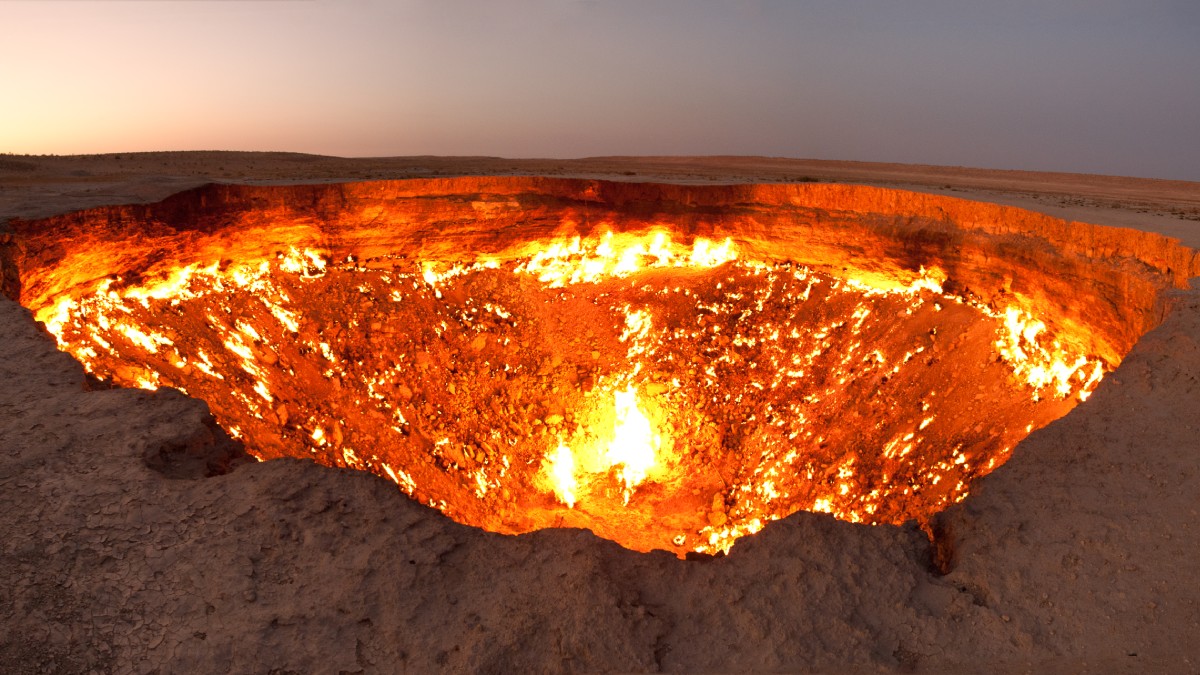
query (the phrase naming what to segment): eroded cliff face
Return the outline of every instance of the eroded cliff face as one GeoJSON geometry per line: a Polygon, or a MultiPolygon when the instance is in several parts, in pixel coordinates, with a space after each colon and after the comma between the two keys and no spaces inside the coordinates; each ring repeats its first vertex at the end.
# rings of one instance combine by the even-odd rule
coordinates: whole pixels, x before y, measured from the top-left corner
{"type": "Polygon", "coordinates": [[[6,232],[0,232],[0,294],[12,299],[18,299],[20,295],[20,279],[16,259],[18,250],[11,234],[6,232]]]}

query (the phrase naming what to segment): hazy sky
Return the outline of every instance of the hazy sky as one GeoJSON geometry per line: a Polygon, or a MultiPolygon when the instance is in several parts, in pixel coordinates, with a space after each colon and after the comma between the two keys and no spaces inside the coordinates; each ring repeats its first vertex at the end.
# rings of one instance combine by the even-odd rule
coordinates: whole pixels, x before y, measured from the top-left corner
{"type": "Polygon", "coordinates": [[[1194,0],[727,0],[406,0],[0,0],[0,151],[57,154],[173,149],[289,150],[349,156],[430,154],[565,157],[618,154],[742,154],[1091,172],[1200,180],[1200,1],[1194,0]]]}

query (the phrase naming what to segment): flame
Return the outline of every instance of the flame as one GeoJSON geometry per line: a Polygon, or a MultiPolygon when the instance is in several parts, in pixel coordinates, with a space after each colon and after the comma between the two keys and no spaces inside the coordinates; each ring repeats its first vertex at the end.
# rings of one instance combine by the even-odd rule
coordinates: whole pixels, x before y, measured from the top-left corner
{"type": "Polygon", "coordinates": [[[628,503],[630,493],[646,478],[648,470],[655,465],[657,448],[661,445],[661,438],[654,431],[650,421],[639,408],[637,391],[631,383],[624,391],[614,391],[615,421],[613,439],[608,445],[605,457],[611,467],[619,467],[618,476],[625,486],[625,502],[628,503]]]}
{"type": "Polygon", "coordinates": [[[1105,371],[1104,364],[1098,359],[1089,359],[1086,355],[1071,355],[1056,339],[1041,340],[1049,332],[1045,323],[1030,316],[1018,308],[1010,306],[1003,312],[1003,327],[995,344],[1000,357],[1012,367],[1015,376],[1034,390],[1032,395],[1034,400],[1039,400],[1041,390],[1053,387],[1053,394],[1059,398],[1070,397],[1074,391],[1081,401],[1086,400],[1102,378],[1105,371]]]}
{"type": "Polygon", "coordinates": [[[657,462],[657,453],[662,443],[661,436],[655,432],[652,423],[639,406],[638,392],[631,383],[623,390],[613,390],[613,423],[611,439],[605,445],[585,444],[578,458],[569,446],[560,441],[557,446],[546,454],[542,461],[543,476],[558,500],[572,508],[576,505],[581,483],[592,483],[600,476],[614,470],[623,487],[623,503],[627,505],[634,490],[645,481],[657,462]]]}
{"type": "Polygon", "coordinates": [[[613,424],[611,440],[603,444],[585,444],[577,454],[565,443],[561,442],[542,459],[542,475],[559,501],[574,509],[581,483],[588,484],[614,470],[623,489],[624,504],[628,505],[633,491],[646,480],[658,460],[656,456],[663,440],[638,405],[637,389],[631,383],[623,390],[613,390],[613,424]]]}
{"type": "Polygon", "coordinates": [[[578,486],[576,477],[575,458],[571,451],[567,446],[560,442],[555,450],[547,455],[544,461],[544,472],[551,483],[555,494],[562,503],[566,504],[569,508],[573,508],[576,500],[575,492],[578,486]]]}
{"type": "Polygon", "coordinates": [[[535,275],[539,280],[553,288],[582,283],[594,283],[608,277],[625,277],[648,268],[683,267],[711,268],[737,259],[737,251],[731,239],[727,238],[719,245],[702,237],[695,239],[690,249],[674,243],[669,233],[658,228],[645,233],[631,233],[615,234],[610,231],[598,238],[583,239],[579,237],[537,243],[532,247],[536,250],[527,260],[516,267],[517,272],[535,275]]]}
{"type": "Polygon", "coordinates": [[[939,295],[943,293],[943,285],[947,278],[947,274],[941,269],[937,267],[926,268],[922,266],[914,277],[909,271],[910,280],[906,283],[900,278],[894,275],[882,274],[871,275],[861,271],[857,276],[847,277],[845,281],[848,285],[869,295],[882,294],[899,294],[912,296],[918,294],[922,291],[928,291],[939,295]]]}
{"type": "Polygon", "coordinates": [[[280,266],[283,271],[294,274],[299,274],[302,278],[309,279],[321,278],[325,275],[327,265],[323,257],[318,252],[307,249],[301,251],[292,246],[288,253],[281,258],[280,266]]]}
{"type": "Polygon", "coordinates": [[[718,246],[703,238],[697,238],[689,256],[689,261],[693,266],[702,267],[714,267],[736,259],[737,255],[731,239],[727,238],[718,246]]]}
{"type": "MultiPolygon", "coordinates": [[[[937,268],[844,278],[785,263],[740,261],[732,239],[679,242],[660,230],[529,242],[521,256],[460,262],[387,260],[386,271],[330,261],[317,250],[293,248],[278,258],[237,265],[188,265],[136,286],[114,276],[73,297],[54,298],[36,313],[63,346],[94,372],[137,387],[187,386],[199,397],[215,394],[222,423],[246,436],[251,453],[260,439],[277,439],[273,457],[300,448],[325,463],[339,463],[385,475],[408,494],[455,517],[456,496],[445,487],[443,471],[486,506],[460,509],[457,514],[489,513],[485,527],[510,525],[494,512],[524,502],[505,493],[528,485],[554,496],[554,522],[587,527],[610,515],[632,530],[650,521],[660,491],[644,489],[633,508],[629,499],[648,479],[672,488],[697,485],[706,468],[675,461],[698,436],[674,425],[718,423],[742,427],[740,453],[752,448],[757,463],[720,487],[720,510],[708,510],[680,540],[699,552],[728,551],[736,540],[802,507],[854,522],[893,522],[899,512],[889,504],[912,498],[922,509],[963,499],[970,480],[1005,460],[993,454],[1035,427],[1024,417],[1010,430],[977,430],[968,445],[947,439],[953,418],[935,417],[927,401],[937,392],[922,391],[919,405],[874,428],[862,424],[863,443],[828,450],[819,429],[843,410],[847,396],[868,396],[894,377],[912,387],[946,350],[935,348],[930,311],[967,312],[987,322],[969,346],[985,368],[1008,367],[1022,408],[1029,409],[1025,386],[1035,398],[1087,399],[1109,365],[1083,352],[1051,319],[1039,320],[1016,305],[998,311],[972,299],[944,293],[945,272],[937,268]],[[534,315],[504,295],[464,294],[474,273],[498,269],[535,278],[548,288],[607,282],[593,301],[612,321],[579,345],[593,389],[575,395],[576,379],[568,382],[528,360],[527,334],[507,332],[534,315]],[[466,430],[453,425],[454,405],[420,379],[436,375],[431,353],[458,339],[471,348],[455,348],[466,375],[484,359],[506,359],[500,374],[486,361],[498,383],[519,379],[526,392],[541,392],[537,426],[531,426],[529,399],[501,411],[469,383],[457,386],[497,414],[466,430]],[[357,289],[373,312],[328,320],[317,278],[328,275],[342,289],[357,289]],[[430,312],[413,320],[439,339],[418,345],[388,320],[407,304],[430,312]],[[432,456],[442,461],[401,465],[396,447],[437,430],[432,456]],[[380,365],[344,335],[394,341],[390,362],[380,365]],[[710,274],[651,275],[613,283],[651,269],[717,269],[710,274]],[[292,387],[312,383],[334,402],[302,401],[292,387]],[[900,345],[891,332],[913,315],[922,329],[900,345]],[[376,446],[352,437],[359,423],[370,426],[376,446]],[[339,420],[337,404],[365,412],[360,419],[339,420]],[[203,309],[180,324],[185,301],[203,309]],[[836,308],[833,312],[800,312],[805,303],[836,308]],[[497,357],[511,338],[522,347],[497,357]],[[545,405],[556,394],[563,405],[545,405]]],[[[708,448],[693,446],[691,457],[703,457],[708,448]]],[[[521,528],[538,518],[516,515],[521,528]]],[[[563,290],[545,297],[585,295],[563,290]]],[[[701,444],[727,433],[714,431],[701,444]]]]}

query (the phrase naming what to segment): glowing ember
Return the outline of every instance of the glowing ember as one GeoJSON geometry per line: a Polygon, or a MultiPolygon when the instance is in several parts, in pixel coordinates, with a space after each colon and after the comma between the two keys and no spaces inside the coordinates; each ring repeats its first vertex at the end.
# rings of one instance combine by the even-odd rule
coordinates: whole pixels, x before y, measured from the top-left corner
{"type": "Polygon", "coordinates": [[[463,522],[507,533],[560,525],[586,527],[633,548],[719,552],[773,520],[804,508],[867,524],[925,517],[966,495],[972,479],[998,466],[1022,437],[1061,415],[1095,388],[1108,366],[1093,356],[1074,352],[1041,321],[1014,307],[996,309],[942,291],[948,277],[939,268],[892,276],[840,278],[786,262],[743,261],[731,239],[677,242],[665,228],[527,243],[514,255],[451,263],[392,258],[335,261],[319,250],[291,248],[272,259],[183,266],[155,281],[107,279],[85,294],[54,299],[37,312],[61,345],[97,376],[140,387],[173,386],[208,401],[217,419],[261,459],[294,456],[378,473],[415,498],[463,522]]]}

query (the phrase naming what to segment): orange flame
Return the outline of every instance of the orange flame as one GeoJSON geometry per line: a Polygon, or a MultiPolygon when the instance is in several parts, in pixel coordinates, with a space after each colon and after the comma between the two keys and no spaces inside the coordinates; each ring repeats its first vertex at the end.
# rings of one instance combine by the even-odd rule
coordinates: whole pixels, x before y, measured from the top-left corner
{"type": "Polygon", "coordinates": [[[1048,347],[1041,338],[1048,333],[1045,323],[1032,317],[1015,307],[1008,307],[1004,314],[1004,328],[995,344],[1001,358],[1011,366],[1016,377],[1035,390],[1033,395],[1034,401],[1039,399],[1038,390],[1053,386],[1054,395],[1064,399],[1075,392],[1081,401],[1087,399],[1098,384],[1104,373],[1104,364],[1098,360],[1091,360],[1085,356],[1069,354],[1058,342],[1052,339],[1048,347]]]}
{"type": "MultiPolygon", "coordinates": [[[[713,293],[700,297],[685,283],[656,290],[662,295],[677,294],[705,312],[692,325],[635,298],[653,283],[616,283],[611,303],[613,338],[626,349],[616,368],[602,369],[602,406],[586,431],[578,424],[572,437],[560,421],[537,430],[499,426],[473,446],[445,437],[436,444],[480,501],[529,479],[584,521],[618,513],[613,487],[619,483],[626,507],[637,488],[677,470],[675,445],[693,438],[674,427],[698,401],[672,357],[684,354],[686,367],[719,407],[771,396],[766,408],[744,420],[770,439],[758,467],[721,489],[721,503],[675,544],[709,552],[728,551],[734,541],[801,507],[857,522],[887,522],[875,513],[887,502],[942,483],[932,500],[958,501],[966,494],[966,482],[1004,459],[954,447],[918,474],[901,475],[941,432],[927,401],[913,418],[861,453],[877,452],[876,468],[855,463],[855,455],[827,458],[805,448],[825,447],[806,427],[837,402],[842,388],[877,383],[931,363],[924,340],[895,351],[871,349],[870,332],[888,307],[907,317],[927,306],[966,305],[996,322],[971,347],[984,346],[1014,374],[1009,384],[1031,389],[1033,396],[1086,399],[1111,365],[1081,352],[1060,325],[1030,316],[1028,301],[999,312],[974,299],[944,293],[945,272],[938,269],[829,278],[788,264],[740,261],[733,242],[697,238],[689,245],[674,243],[667,231],[654,231],[524,243],[521,256],[471,262],[417,261],[408,272],[387,272],[381,297],[403,303],[410,287],[440,299],[443,290],[462,289],[460,277],[490,269],[529,275],[552,288],[617,279],[658,268],[721,268],[713,293]],[[854,310],[809,324],[793,323],[785,308],[808,302],[812,293],[854,310]],[[734,368],[746,370],[745,392],[722,392],[722,378],[734,368]],[[688,354],[688,344],[723,348],[688,354]],[[846,294],[861,296],[860,305],[845,305],[846,294]],[[603,481],[605,490],[588,490],[594,481],[603,481]],[[660,436],[651,415],[669,432],[660,436]],[[759,286],[744,280],[762,276],[759,286]]],[[[390,389],[403,379],[411,353],[384,370],[372,374],[290,298],[316,278],[361,270],[326,259],[319,251],[293,249],[273,260],[225,267],[190,264],[136,287],[110,277],[76,297],[54,298],[37,312],[51,333],[88,368],[145,388],[196,382],[232,391],[224,405],[252,439],[264,429],[330,461],[383,473],[410,495],[428,475],[413,467],[411,474],[345,444],[343,427],[322,410],[297,422],[298,405],[288,399],[286,380],[300,359],[284,359],[287,345],[302,347],[327,380],[352,384],[360,375],[365,388],[358,406],[375,405],[395,433],[408,435],[410,408],[392,407],[390,389]],[[136,320],[144,307],[218,298],[205,323],[214,340],[196,344],[185,332],[136,320]],[[131,368],[113,374],[110,364],[131,355],[167,365],[160,371],[131,368]],[[247,310],[231,313],[226,294],[252,298],[247,310]]],[[[481,311],[514,323],[521,312],[493,298],[469,298],[461,317],[481,311]]],[[[628,513],[655,508],[656,491],[646,489],[628,513]]],[[[423,502],[446,511],[446,500],[423,494],[423,502]]],[[[504,334],[486,335],[482,343],[509,344],[504,334]]]]}
{"type": "Polygon", "coordinates": [[[560,287],[580,283],[593,283],[607,277],[624,277],[647,268],[687,266],[709,268],[737,259],[737,252],[732,240],[727,238],[719,245],[704,238],[696,238],[690,250],[672,242],[670,234],[661,230],[638,234],[616,234],[608,232],[598,239],[592,238],[585,240],[579,237],[539,243],[530,258],[516,267],[516,271],[536,275],[538,279],[552,287],[560,287]]]}

